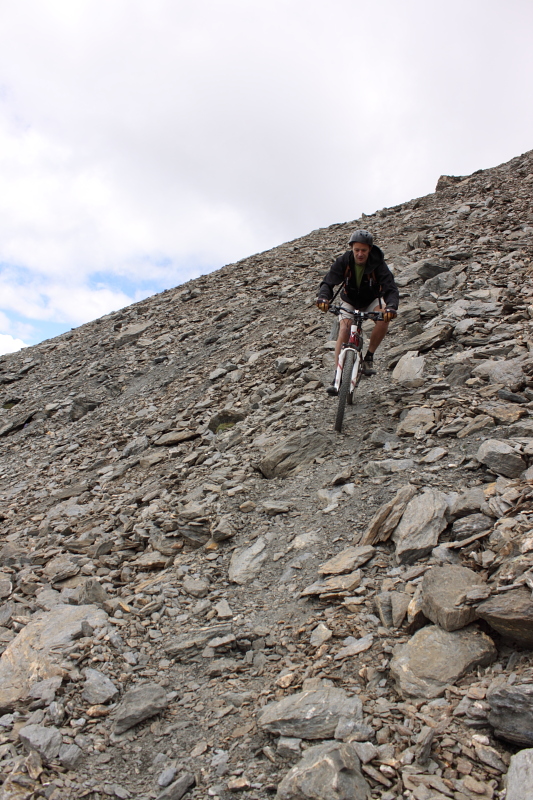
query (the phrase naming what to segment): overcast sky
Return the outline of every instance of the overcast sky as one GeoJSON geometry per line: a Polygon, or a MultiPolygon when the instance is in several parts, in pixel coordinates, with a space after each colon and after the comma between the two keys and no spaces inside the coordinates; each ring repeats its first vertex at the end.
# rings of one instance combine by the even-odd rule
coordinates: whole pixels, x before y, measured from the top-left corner
{"type": "Polygon", "coordinates": [[[71,0],[0,0],[0,353],[34,343],[213,269],[322,227],[432,192],[440,174],[464,174],[501,163],[533,147],[532,65],[533,3],[529,0],[372,0],[71,0]]]}

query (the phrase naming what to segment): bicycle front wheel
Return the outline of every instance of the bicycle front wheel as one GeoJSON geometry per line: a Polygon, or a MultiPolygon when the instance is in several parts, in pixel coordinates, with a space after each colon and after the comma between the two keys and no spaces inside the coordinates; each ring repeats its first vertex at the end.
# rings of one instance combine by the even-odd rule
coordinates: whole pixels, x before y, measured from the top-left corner
{"type": "Polygon", "coordinates": [[[339,391],[337,410],[335,424],[334,428],[336,432],[341,432],[342,428],[346,403],[350,392],[350,387],[355,355],[353,350],[350,349],[346,351],[344,362],[339,391]]]}

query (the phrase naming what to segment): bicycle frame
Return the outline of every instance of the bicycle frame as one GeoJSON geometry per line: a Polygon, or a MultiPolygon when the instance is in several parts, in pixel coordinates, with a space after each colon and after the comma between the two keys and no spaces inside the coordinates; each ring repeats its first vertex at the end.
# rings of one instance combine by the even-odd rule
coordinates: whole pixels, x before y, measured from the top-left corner
{"type": "Polygon", "coordinates": [[[350,393],[353,392],[357,385],[360,369],[360,364],[362,356],[363,338],[362,324],[364,320],[369,319],[376,321],[383,319],[383,314],[379,312],[366,312],[358,311],[350,312],[340,307],[330,308],[331,313],[338,315],[342,312],[353,315],[348,342],[343,343],[339,355],[336,370],[334,386],[339,391],[343,369],[347,351],[350,349],[354,351],[355,355],[350,384],[350,393]]]}

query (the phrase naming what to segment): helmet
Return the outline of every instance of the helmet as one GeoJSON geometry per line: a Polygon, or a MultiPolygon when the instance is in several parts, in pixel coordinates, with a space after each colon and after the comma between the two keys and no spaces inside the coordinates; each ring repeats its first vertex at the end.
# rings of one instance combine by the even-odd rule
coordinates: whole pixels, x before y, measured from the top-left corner
{"type": "Polygon", "coordinates": [[[350,245],[357,242],[366,244],[371,247],[373,246],[373,237],[369,232],[365,230],[359,229],[354,232],[350,237],[349,242],[350,245]]]}

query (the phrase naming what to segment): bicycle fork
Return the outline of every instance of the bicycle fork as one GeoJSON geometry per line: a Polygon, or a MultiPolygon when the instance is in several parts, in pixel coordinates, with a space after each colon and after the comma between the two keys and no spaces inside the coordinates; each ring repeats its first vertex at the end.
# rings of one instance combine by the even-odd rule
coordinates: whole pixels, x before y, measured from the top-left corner
{"type": "Polygon", "coordinates": [[[346,354],[351,349],[354,353],[354,361],[350,384],[350,392],[353,392],[356,386],[359,366],[359,361],[361,358],[361,352],[355,347],[349,344],[341,348],[336,369],[334,386],[337,391],[341,388],[340,387],[346,354]]]}

